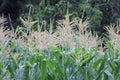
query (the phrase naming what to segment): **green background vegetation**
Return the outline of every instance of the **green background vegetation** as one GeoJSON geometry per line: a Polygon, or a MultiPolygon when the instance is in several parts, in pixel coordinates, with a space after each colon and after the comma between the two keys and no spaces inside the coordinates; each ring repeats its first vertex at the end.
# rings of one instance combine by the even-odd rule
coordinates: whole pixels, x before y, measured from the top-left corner
{"type": "Polygon", "coordinates": [[[90,29],[93,31],[96,31],[99,35],[103,35],[103,33],[107,32],[104,30],[104,26],[109,25],[113,23],[116,24],[117,19],[120,17],[120,1],[118,0],[38,0],[42,2],[38,3],[37,0],[30,0],[32,1],[30,2],[35,4],[33,4],[27,5],[27,11],[29,11],[30,6],[32,9],[31,14],[32,18],[36,20],[36,19],[40,19],[39,20],[41,24],[43,20],[47,21],[48,24],[50,21],[50,19],[55,21],[55,22],[64,18],[64,16],[66,13],[67,8],[72,15],[73,13],[72,18],[73,19],[74,17],[83,19],[83,21],[87,19],[88,20],[90,21],[91,25],[90,29]]]}

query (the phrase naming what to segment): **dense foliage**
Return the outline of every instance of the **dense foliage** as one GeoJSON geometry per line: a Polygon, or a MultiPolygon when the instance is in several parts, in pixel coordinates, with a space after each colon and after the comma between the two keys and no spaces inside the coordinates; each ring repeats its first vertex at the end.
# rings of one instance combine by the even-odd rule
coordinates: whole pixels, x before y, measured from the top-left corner
{"type": "Polygon", "coordinates": [[[5,30],[3,24],[7,20],[0,16],[0,80],[120,80],[120,36],[119,34],[120,20],[116,20],[120,13],[119,9],[120,5],[119,4],[119,0],[63,0],[27,0],[31,4],[27,4],[23,15],[21,15],[20,20],[21,24],[15,29],[5,30]],[[94,30],[101,35],[104,30],[107,32],[107,40],[103,38],[99,37],[99,34],[93,34],[94,30]],[[104,27],[102,27],[109,24],[116,22],[118,24],[104,27]]]}
{"type": "Polygon", "coordinates": [[[83,20],[86,20],[87,19],[91,21],[91,30],[96,31],[97,31],[97,33],[101,34],[105,32],[104,28],[103,27],[107,25],[110,25],[112,23],[116,23],[116,21],[120,16],[120,1],[118,0],[41,0],[35,1],[31,0],[31,3],[34,3],[34,5],[31,5],[32,9],[31,15],[32,14],[36,14],[31,16],[35,19],[39,19],[41,24],[41,21],[46,20],[49,24],[50,19],[54,20],[56,20],[54,21],[63,19],[67,9],[69,9],[70,13],[73,14],[73,18],[75,17],[79,18],[83,18],[83,20]],[[35,4],[36,2],[36,6],[35,4]]]}

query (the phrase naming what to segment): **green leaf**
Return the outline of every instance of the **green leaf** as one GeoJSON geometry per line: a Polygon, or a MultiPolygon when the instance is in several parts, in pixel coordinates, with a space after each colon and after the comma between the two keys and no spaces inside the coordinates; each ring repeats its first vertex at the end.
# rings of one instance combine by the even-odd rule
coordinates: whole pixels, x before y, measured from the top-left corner
{"type": "Polygon", "coordinates": [[[40,74],[41,80],[47,80],[47,71],[46,60],[44,60],[41,65],[41,74],[40,72],[41,76],[40,74]]]}

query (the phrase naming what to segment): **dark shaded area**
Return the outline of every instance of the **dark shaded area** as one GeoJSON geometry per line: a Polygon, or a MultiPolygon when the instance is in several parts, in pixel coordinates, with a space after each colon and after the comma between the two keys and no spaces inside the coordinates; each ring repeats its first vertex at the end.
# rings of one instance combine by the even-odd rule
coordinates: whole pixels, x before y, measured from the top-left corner
{"type": "Polygon", "coordinates": [[[104,25],[105,26],[112,24],[116,24],[117,19],[120,18],[120,0],[109,0],[111,1],[107,0],[105,1],[103,0],[92,0],[92,4],[91,4],[93,8],[99,8],[99,9],[103,14],[100,27],[96,30],[101,32],[99,33],[104,33],[107,31],[104,29],[104,25]]]}
{"type": "Polygon", "coordinates": [[[5,29],[11,29],[11,24],[13,24],[13,27],[16,28],[17,24],[17,20],[19,16],[22,12],[22,7],[26,1],[27,0],[0,0],[0,15],[4,15],[5,19],[6,17],[7,19],[5,26],[5,29]]]}

